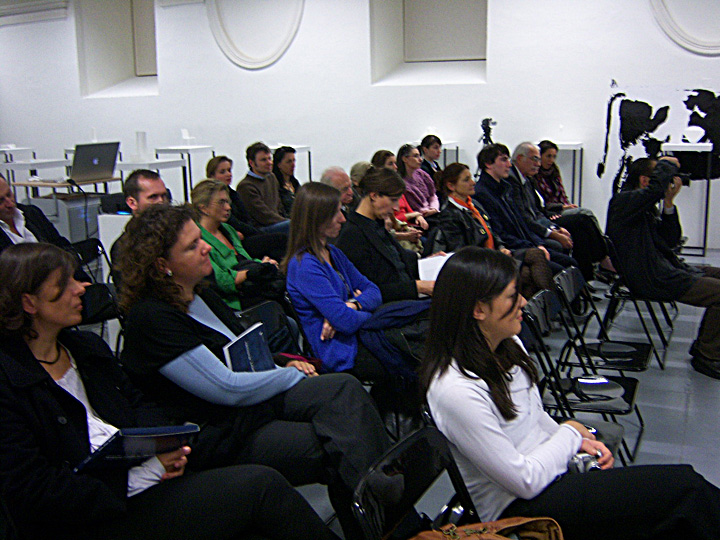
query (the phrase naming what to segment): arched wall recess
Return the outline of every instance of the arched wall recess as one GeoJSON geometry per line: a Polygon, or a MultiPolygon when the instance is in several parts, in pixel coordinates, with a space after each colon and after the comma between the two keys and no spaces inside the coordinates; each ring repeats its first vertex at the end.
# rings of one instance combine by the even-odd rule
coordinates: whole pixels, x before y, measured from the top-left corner
{"type": "Polygon", "coordinates": [[[696,54],[708,56],[715,56],[720,55],[720,41],[711,42],[696,38],[687,33],[677,22],[670,12],[666,4],[665,0],[650,0],[651,7],[656,20],[664,32],[676,43],[687,50],[696,54]]]}
{"type": "Polygon", "coordinates": [[[296,35],[301,23],[305,0],[245,0],[241,2],[234,0],[206,0],[206,7],[211,29],[216,41],[223,52],[234,64],[247,69],[259,69],[272,65],[286,52],[296,35]]]}

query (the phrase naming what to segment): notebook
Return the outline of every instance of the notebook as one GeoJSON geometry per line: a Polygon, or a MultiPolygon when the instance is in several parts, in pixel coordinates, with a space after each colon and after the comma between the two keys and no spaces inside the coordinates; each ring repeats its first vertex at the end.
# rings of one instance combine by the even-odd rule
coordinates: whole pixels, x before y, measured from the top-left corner
{"type": "Polygon", "coordinates": [[[275,364],[264,333],[262,321],[253,325],[231,342],[224,346],[224,354],[228,368],[235,372],[254,372],[271,370],[275,368],[275,364]]]}

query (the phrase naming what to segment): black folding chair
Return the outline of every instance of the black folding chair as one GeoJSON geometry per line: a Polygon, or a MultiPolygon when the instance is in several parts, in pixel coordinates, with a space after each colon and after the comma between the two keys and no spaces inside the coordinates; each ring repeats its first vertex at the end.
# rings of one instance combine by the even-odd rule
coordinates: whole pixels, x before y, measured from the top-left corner
{"type": "Polygon", "coordinates": [[[94,262],[102,258],[109,270],[111,266],[109,257],[102,242],[96,238],[86,238],[88,239],[70,244],[71,251],[77,255],[80,266],[90,277],[93,283],[100,283],[103,281],[102,276],[103,270],[101,265],[93,265],[94,262]]]}
{"type": "Polygon", "coordinates": [[[477,513],[444,436],[434,426],[426,426],[397,443],[376,462],[358,485],[353,498],[353,510],[367,540],[380,540],[393,534],[392,538],[408,538],[423,530],[427,530],[451,522],[459,525],[478,521],[477,513]],[[417,512],[414,506],[446,470],[456,493],[434,520],[417,512]]]}
{"type": "MultiPolygon", "coordinates": [[[[632,450],[623,435],[621,445],[631,462],[635,460],[644,430],[644,420],[635,402],[637,394],[638,382],[635,378],[623,376],[597,376],[586,366],[581,366],[584,372],[582,376],[561,376],[559,368],[559,362],[552,359],[542,337],[551,330],[548,302],[558,302],[553,292],[544,289],[530,299],[524,309],[523,331],[520,336],[526,348],[536,360],[544,376],[540,386],[545,409],[573,419],[578,412],[584,413],[599,414],[603,420],[617,423],[616,417],[635,413],[639,423],[639,432],[632,450]],[[547,388],[549,395],[544,392],[547,388]]],[[[620,454],[621,461],[625,464],[625,458],[620,454]]]]}

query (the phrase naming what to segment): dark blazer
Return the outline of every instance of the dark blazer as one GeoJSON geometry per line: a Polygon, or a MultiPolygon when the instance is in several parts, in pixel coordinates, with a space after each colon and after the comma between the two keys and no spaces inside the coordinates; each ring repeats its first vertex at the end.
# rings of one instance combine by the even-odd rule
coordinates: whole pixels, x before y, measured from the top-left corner
{"type": "Polygon", "coordinates": [[[547,230],[553,226],[552,222],[545,216],[539,205],[533,183],[528,179],[524,184],[522,181],[522,175],[515,165],[512,165],[507,181],[510,186],[508,195],[512,201],[514,206],[522,216],[529,229],[535,234],[544,239],[547,231],[547,230]]]}
{"type": "Polygon", "coordinates": [[[622,191],[614,195],[609,204],[607,219],[607,234],[615,246],[619,260],[613,263],[619,264],[629,287],[635,293],[655,300],[666,301],[677,300],[686,293],[699,277],[691,268],[679,260],[668,244],[676,242],[681,232],[677,214],[664,214],[658,219],[656,205],[663,198],[669,184],[677,173],[678,167],[667,161],[659,161],[651,177],[648,187],[641,189],[622,191]]]}
{"type": "MultiPolygon", "coordinates": [[[[70,242],[59,233],[55,227],[38,207],[30,205],[17,204],[17,208],[24,214],[27,229],[36,237],[39,242],[44,242],[53,244],[64,249],[70,248],[70,242]]],[[[0,252],[14,243],[11,240],[4,230],[0,229],[0,252]]]]}
{"type": "MultiPolygon", "coordinates": [[[[90,453],[86,411],[82,404],[54,382],[37,361],[23,339],[3,337],[0,341],[0,452],[0,487],[3,499],[16,525],[26,538],[102,538],[102,521],[122,517],[126,507],[127,470],[119,470],[77,475],[71,470],[90,453]]],[[[59,339],[71,353],[75,360],[90,402],[100,417],[116,427],[167,425],[167,421],[154,406],[144,402],[140,393],[129,384],[104,341],[92,332],[62,331],[59,339]]]]}
{"type": "Polygon", "coordinates": [[[417,256],[413,251],[402,248],[396,240],[388,233],[391,243],[398,253],[403,266],[402,270],[397,268],[387,246],[379,236],[373,221],[355,212],[351,212],[348,216],[336,245],[348,258],[362,275],[377,285],[380,290],[383,302],[387,302],[405,299],[418,299],[418,294],[415,281],[419,279],[417,256]]]}
{"type": "Polygon", "coordinates": [[[435,182],[435,176],[436,172],[442,171],[437,162],[433,162],[437,169],[434,169],[432,164],[426,159],[424,159],[421,165],[421,169],[424,170],[435,182]]]}
{"type": "MultiPolygon", "coordinates": [[[[433,251],[440,251],[451,252],[467,246],[485,247],[488,237],[487,232],[479,221],[475,219],[470,211],[460,207],[448,200],[440,210],[437,227],[440,231],[435,234],[435,240],[433,246],[433,251]]],[[[501,239],[492,229],[490,225],[490,218],[480,204],[473,199],[473,203],[485,220],[493,236],[495,248],[500,249],[504,247],[501,239]]]]}

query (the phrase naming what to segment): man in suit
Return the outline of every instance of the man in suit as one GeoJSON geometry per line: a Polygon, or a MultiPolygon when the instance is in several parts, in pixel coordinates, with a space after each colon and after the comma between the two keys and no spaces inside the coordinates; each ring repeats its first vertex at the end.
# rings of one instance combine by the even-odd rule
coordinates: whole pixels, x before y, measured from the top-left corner
{"type": "Polygon", "coordinates": [[[237,192],[250,215],[255,225],[265,232],[278,232],[289,233],[289,220],[286,215],[279,193],[279,181],[272,172],[273,162],[270,148],[262,142],[257,142],[246,148],[246,156],[250,170],[237,187],[237,192]]]}
{"type": "Polygon", "coordinates": [[[352,182],[348,174],[340,167],[334,166],[328,168],[322,173],[320,181],[325,184],[333,186],[340,191],[342,208],[346,218],[348,217],[348,212],[353,209],[354,195],[352,182]]]}

